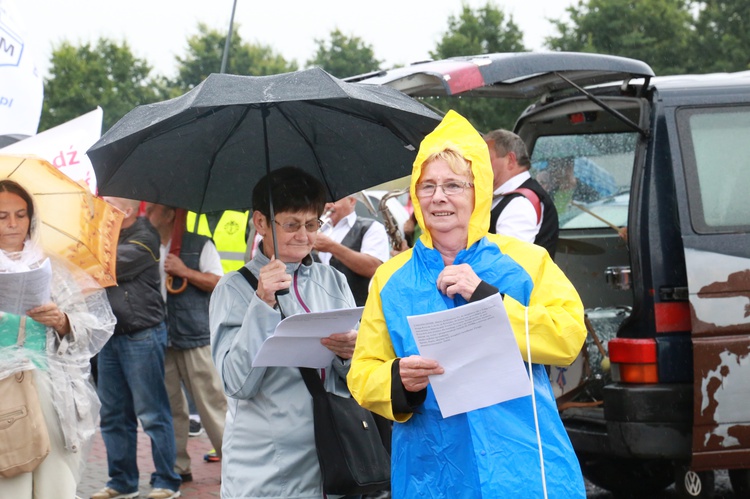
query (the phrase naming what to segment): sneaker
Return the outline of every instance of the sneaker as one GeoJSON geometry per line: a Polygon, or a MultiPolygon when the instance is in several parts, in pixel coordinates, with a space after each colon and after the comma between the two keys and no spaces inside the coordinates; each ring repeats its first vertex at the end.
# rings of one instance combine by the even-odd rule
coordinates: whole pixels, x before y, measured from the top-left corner
{"type": "Polygon", "coordinates": [[[221,459],[218,455],[216,450],[214,449],[213,449],[204,455],[204,461],[209,462],[219,462],[222,460],[221,459]]]}
{"type": "Polygon", "coordinates": [[[90,499],[124,499],[135,498],[139,496],[139,492],[137,491],[129,493],[122,493],[116,490],[109,487],[105,487],[100,490],[92,495],[90,499]]]}
{"type": "Polygon", "coordinates": [[[147,497],[149,499],[171,499],[180,497],[181,494],[180,491],[174,491],[169,489],[159,488],[154,488],[147,497]]]}
{"type": "Polygon", "coordinates": [[[203,429],[201,424],[200,421],[196,421],[191,419],[189,423],[189,437],[196,437],[202,434],[204,430],[203,429]]]}

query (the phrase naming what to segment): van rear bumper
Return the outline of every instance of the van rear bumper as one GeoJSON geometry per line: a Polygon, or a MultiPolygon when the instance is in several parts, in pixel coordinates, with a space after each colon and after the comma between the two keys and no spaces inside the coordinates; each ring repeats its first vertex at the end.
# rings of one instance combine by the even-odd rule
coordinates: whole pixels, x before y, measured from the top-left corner
{"type": "Polygon", "coordinates": [[[603,392],[604,406],[593,408],[570,408],[560,414],[574,448],[578,454],[645,459],[689,459],[691,454],[692,410],[692,384],[646,385],[628,385],[615,383],[605,387],[603,392]]]}

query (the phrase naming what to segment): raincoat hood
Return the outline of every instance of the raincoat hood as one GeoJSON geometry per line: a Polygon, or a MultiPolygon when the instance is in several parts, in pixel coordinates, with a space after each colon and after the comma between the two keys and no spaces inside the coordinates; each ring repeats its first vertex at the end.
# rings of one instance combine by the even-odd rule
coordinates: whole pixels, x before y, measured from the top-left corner
{"type": "Polygon", "coordinates": [[[445,116],[439,125],[421,142],[418,154],[413,164],[410,189],[410,193],[416,219],[423,231],[421,239],[426,247],[433,248],[432,236],[424,224],[422,209],[415,191],[416,185],[419,181],[425,161],[433,154],[449,149],[459,152],[471,165],[475,195],[475,202],[473,211],[469,222],[467,248],[488,234],[493,190],[493,176],[488,147],[481,135],[463,116],[451,110],[445,116]]]}

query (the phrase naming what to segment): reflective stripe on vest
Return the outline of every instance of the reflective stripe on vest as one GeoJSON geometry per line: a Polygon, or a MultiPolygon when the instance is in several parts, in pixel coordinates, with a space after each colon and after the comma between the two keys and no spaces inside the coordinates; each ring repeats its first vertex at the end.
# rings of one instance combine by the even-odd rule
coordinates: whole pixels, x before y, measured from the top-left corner
{"type": "MultiPolygon", "coordinates": [[[[207,217],[204,213],[199,217],[197,233],[212,238],[221,258],[222,267],[225,273],[236,270],[244,264],[244,258],[247,245],[245,239],[246,227],[248,222],[249,212],[242,212],[227,210],[222,215],[213,234],[210,229],[207,217]]],[[[194,232],[195,227],[195,212],[189,212],[187,216],[187,231],[194,232]]]]}

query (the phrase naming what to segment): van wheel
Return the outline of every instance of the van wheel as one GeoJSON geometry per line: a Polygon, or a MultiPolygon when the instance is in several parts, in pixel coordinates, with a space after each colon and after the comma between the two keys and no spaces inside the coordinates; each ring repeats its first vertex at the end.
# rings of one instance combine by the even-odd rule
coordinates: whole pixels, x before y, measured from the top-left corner
{"type": "Polygon", "coordinates": [[[583,475],[592,483],[613,493],[618,499],[625,498],[641,498],[645,495],[660,492],[674,481],[674,469],[671,462],[659,460],[638,460],[611,458],[598,459],[594,458],[588,459],[581,455],[579,459],[583,475]]]}
{"type": "Polygon", "coordinates": [[[715,485],[713,471],[691,471],[687,465],[677,465],[675,468],[675,487],[678,497],[686,499],[709,499],[714,497],[715,485]]]}
{"type": "Polygon", "coordinates": [[[750,470],[746,469],[733,469],[728,472],[733,491],[736,497],[750,497],[750,470]]]}

